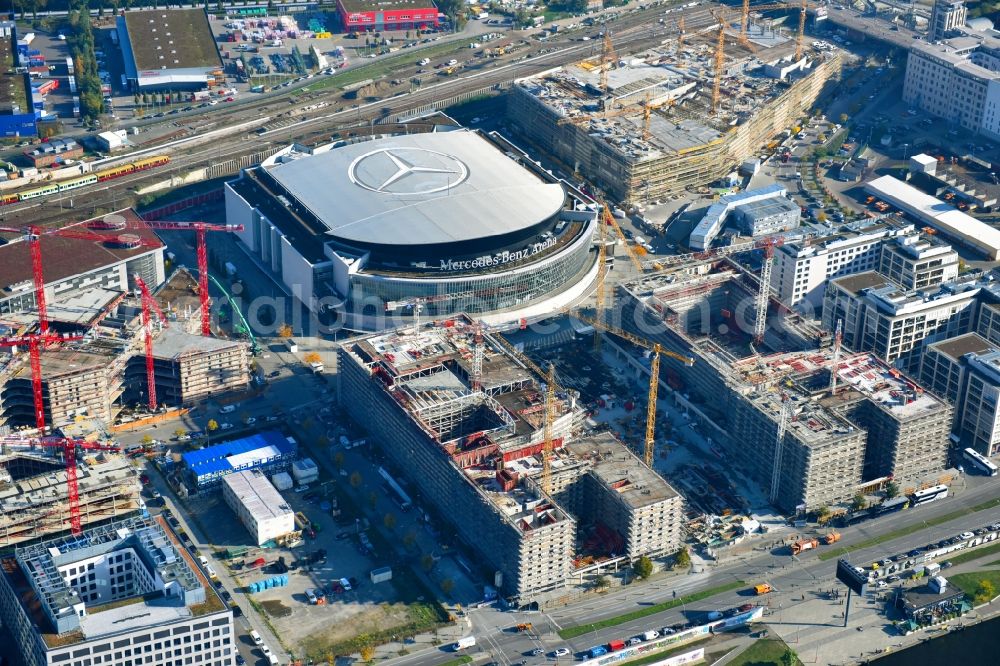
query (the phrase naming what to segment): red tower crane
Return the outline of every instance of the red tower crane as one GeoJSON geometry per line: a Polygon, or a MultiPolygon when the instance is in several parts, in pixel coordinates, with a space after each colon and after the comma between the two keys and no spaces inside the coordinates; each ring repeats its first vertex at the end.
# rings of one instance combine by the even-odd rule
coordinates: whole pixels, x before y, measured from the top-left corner
{"type": "Polygon", "coordinates": [[[124,248],[131,248],[143,246],[163,246],[160,241],[147,240],[135,234],[126,233],[116,236],[95,233],[87,230],[68,228],[57,228],[49,229],[33,225],[22,227],[0,227],[0,232],[23,234],[28,245],[31,260],[33,281],[37,308],[39,313],[39,332],[43,335],[48,334],[47,308],[40,242],[42,236],[55,236],[87,240],[109,244],[117,244],[124,248]]]}
{"type": "Polygon", "coordinates": [[[57,342],[79,340],[84,336],[80,334],[56,335],[39,333],[16,336],[0,337],[0,346],[6,346],[13,347],[27,345],[29,353],[33,393],[34,399],[35,423],[40,432],[44,432],[45,421],[40,354],[41,348],[57,342]]]}
{"type": "Polygon", "coordinates": [[[206,236],[206,232],[243,232],[244,226],[240,224],[216,224],[201,222],[185,222],[163,221],[153,220],[146,223],[153,229],[180,231],[195,231],[197,239],[197,254],[199,278],[199,297],[201,302],[202,336],[210,336],[210,319],[208,283],[208,270],[206,236]]]}
{"type": "Polygon", "coordinates": [[[75,535],[81,534],[82,528],[77,475],[76,454],[76,449],[108,451],[120,451],[119,447],[114,445],[91,442],[85,440],[57,437],[35,438],[23,440],[27,444],[51,447],[58,447],[62,449],[67,477],[67,487],[69,503],[71,532],[75,535]]]}
{"type": "Polygon", "coordinates": [[[155,312],[164,326],[168,326],[166,317],[153,297],[144,281],[136,274],[135,281],[141,292],[142,314],[142,323],[145,334],[145,345],[148,398],[148,405],[151,412],[155,411],[157,404],[155,381],[153,349],[153,336],[151,310],[155,312]]]}

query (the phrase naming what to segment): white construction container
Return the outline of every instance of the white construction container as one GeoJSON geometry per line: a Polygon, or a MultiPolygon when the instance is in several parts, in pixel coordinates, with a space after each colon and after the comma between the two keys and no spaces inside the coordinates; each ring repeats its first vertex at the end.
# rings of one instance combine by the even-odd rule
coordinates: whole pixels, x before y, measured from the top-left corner
{"type": "Polygon", "coordinates": [[[286,472],[275,473],[271,478],[271,480],[276,489],[280,491],[290,490],[294,485],[292,477],[286,472]]]}
{"type": "Polygon", "coordinates": [[[390,567],[382,567],[380,568],[374,569],[370,572],[370,576],[372,583],[386,582],[392,579],[392,571],[390,567]]]}
{"type": "Polygon", "coordinates": [[[292,476],[300,486],[314,482],[318,479],[318,468],[316,464],[312,459],[307,457],[293,462],[291,470],[292,476]]]}

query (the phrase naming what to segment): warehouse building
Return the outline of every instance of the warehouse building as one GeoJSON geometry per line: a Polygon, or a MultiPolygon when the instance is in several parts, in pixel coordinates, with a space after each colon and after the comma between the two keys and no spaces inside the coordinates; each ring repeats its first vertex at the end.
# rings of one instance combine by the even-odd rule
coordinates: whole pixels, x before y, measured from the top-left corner
{"type": "Polygon", "coordinates": [[[51,139],[40,147],[32,150],[25,150],[24,154],[34,168],[42,168],[50,166],[59,162],[63,163],[67,160],[73,160],[82,157],[84,153],[83,147],[72,139],[51,139]]]}
{"type": "MultiPolygon", "coordinates": [[[[44,264],[47,302],[52,303],[95,287],[126,292],[134,286],[134,276],[139,275],[151,288],[165,281],[164,245],[155,234],[131,208],[66,227],[71,230],[92,233],[108,240],[100,243],[85,239],[42,235],[39,242],[44,264]],[[139,236],[144,245],[126,244],[118,237],[124,234],[139,236]]],[[[3,235],[8,242],[0,245],[0,316],[31,311],[36,307],[29,246],[22,237],[3,235]]]]}
{"type": "Polygon", "coordinates": [[[219,82],[224,83],[223,64],[206,12],[203,8],[124,10],[116,19],[125,68],[125,76],[134,92],[197,90],[219,82]]]}
{"type": "Polygon", "coordinates": [[[38,135],[37,125],[41,112],[35,105],[29,75],[18,66],[15,44],[17,39],[14,22],[4,21],[0,23],[0,136],[15,139],[22,137],[33,137],[38,135]]]}
{"type": "Polygon", "coordinates": [[[180,661],[205,666],[231,666],[235,651],[232,613],[162,519],[134,518],[83,531],[80,535],[55,539],[16,549],[0,569],[0,618],[25,666],[45,666],[95,664],[173,666],[180,661]]]}
{"type": "Polygon", "coordinates": [[[545,146],[554,156],[601,187],[611,200],[632,203],[661,199],[724,178],[748,159],[759,155],[760,148],[805,116],[828,81],[838,78],[843,63],[839,52],[809,52],[806,66],[783,81],[766,78],[763,59],[733,44],[728,47],[719,108],[712,112],[713,46],[692,32],[678,55],[675,45],[664,46],[620,60],[606,72],[608,91],[602,90],[602,65],[596,58],[515,80],[508,99],[507,118],[516,131],[535,145],[545,146]]]}
{"type": "Polygon", "coordinates": [[[260,470],[255,470],[237,472],[223,476],[223,497],[228,506],[234,511],[244,526],[250,533],[254,543],[259,546],[295,531],[294,512],[277,490],[260,470]]]}
{"type": "Polygon", "coordinates": [[[507,595],[521,604],[530,602],[535,594],[564,586],[572,573],[574,554],[592,548],[603,556],[627,557],[664,554],[679,546],[680,518],[678,494],[613,439],[578,436],[584,429],[585,416],[572,393],[559,393],[553,421],[552,496],[545,492],[541,458],[544,441],[544,398],[532,375],[489,333],[482,344],[482,369],[477,392],[471,388],[476,330],[471,319],[460,316],[415,330],[409,327],[357,340],[341,349],[341,401],[355,405],[352,416],[382,448],[391,466],[402,471],[416,490],[420,502],[454,527],[461,540],[480,558],[483,570],[507,595]]]}
{"type": "Polygon", "coordinates": [[[200,489],[216,486],[227,475],[241,471],[259,470],[267,474],[288,469],[298,452],[296,440],[277,431],[272,430],[257,433],[246,437],[217,444],[202,449],[183,453],[182,458],[190,483],[195,487],[200,489]]]}
{"type": "Polygon", "coordinates": [[[337,0],[337,12],[344,32],[370,32],[424,30],[437,27],[439,22],[439,11],[431,0],[337,0]]]}
{"type": "Polygon", "coordinates": [[[379,330],[410,320],[413,316],[442,317],[467,310],[481,314],[491,325],[547,315],[582,297],[597,275],[597,254],[592,247],[597,215],[591,202],[542,170],[533,171],[517,161],[513,154],[475,132],[454,129],[349,141],[312,148],[289,147],[225,185],[227,223],[245,225],[238,237],[271,273],[315,313],[336,312],[349,329],[379,330]]]}
{"type": "MultiPolygon", "coordinates": [[[[61,449],[32,447],[23,442],[0,438],[6,452],[0,459],[0,548],[7,549],[69,530],[70,519],[66,490],[67,481],[65,463],[55,456],[61,449]]],[[[123,456],[103,452],[84,455],[77,463],[77,478],[81,523],[84,527],[131,515],[141,508],[140,487],[135,471],[123,456]]]]}
{"type": "MultiPolygon", "coordinates": [[[[995,228],[920,190],[887,174],[865,184],[865,190],[871,194],[899,209],[916,220],[919,224],[931,226],[947,238],[986,255],[991,260],[997,261],[1000,256],[1000,231],[995,228]]],[[[948,95],[955,96],[953,91],[948,95]]]]}
{"type": "Polygon", "coordinates": [[[787,190],[779,184],[773,184],[765,187],[724,196],[711,205],[702,219],[691,232],[688,244],[694,250],[706,250],[731,218],[744,235],[751,236],[769,235],[798,227],[801,213],[799,206],[786,198],[787,190]]]}

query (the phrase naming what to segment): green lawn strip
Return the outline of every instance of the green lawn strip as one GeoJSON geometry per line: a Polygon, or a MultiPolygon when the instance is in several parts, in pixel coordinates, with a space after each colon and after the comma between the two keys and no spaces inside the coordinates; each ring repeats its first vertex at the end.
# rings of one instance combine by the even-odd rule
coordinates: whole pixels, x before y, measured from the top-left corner
{"type": "Polygon", "coordinates": [[[950,557],[949,560],[954,566],[990,555],[1000,553],[1000,541],[985,547],[979,548],[975,550],[950,557]]]}
{"type": "Polygon", "coordinates": [[[870,547],[908,535],[970,514],[1000,506],[1000,498],[995,498],[974,506],[954,511],[950,513],[868,539],[856,544],[821,553],[817,558],[823,561],[841,557],[846,553],[870,547]]]}
{"type": "Polygon", "coordinates": [[[471,662],[474,660],[468,655],[463,655],[445,662],[438,666],[460,666],[471,662]]]}
{"type": "Polygon", "coordinates": [[[991,582],[995,589],[1000,589],[1000,571],[992,570],[982,570],[974,572],[957,574],[946,577],[949,583],[959,588],[971,597],[975,592],[980,582],[984,580],[991,582]]]}
{"type": "Polygon", "coordinates": [[[707,598],[745,586],[744,581],[736,581],[708,589],[670,601],[640,609],[635,611],[596,622],[562,629],[558,633],[563,640],[574,638],[591,632],[621,624],[652,615],[683,605],[696,602],[707,598]]]}
{"type": "Polygon", "coordinates": [[[395,72],[402,66],[413,64],[424,58],[432,59],[436,57],[464,49],[468,50],[468,45],[472,40],[467,41],[463,40],[450,41],[417,49],[411,49],[404,53],[387,57],[376,62],[359,66],[342,73],[331,76],[318,80],[311,81],[307,87],[312,91],[329,87],[341,87],[369,79],[377,80],[381,77],[395,72]]]}
{"type": "MultiPolygon", "coordinates": [[[[761,666],[771,664],[777,665],[781,664],[781,657],[789,648],[781,639],[761,639],[726,663],[730,666],[761,666]]],[[[801,661],[796,657],[793,663],[801,666],[801,661]]]]}

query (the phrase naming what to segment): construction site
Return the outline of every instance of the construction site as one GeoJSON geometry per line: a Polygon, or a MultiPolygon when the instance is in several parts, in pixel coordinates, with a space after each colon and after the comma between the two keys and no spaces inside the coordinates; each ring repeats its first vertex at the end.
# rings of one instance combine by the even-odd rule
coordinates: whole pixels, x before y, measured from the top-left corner
{"type": "Polygon", "coordinates": [[[429,505],[482,560],[483,574],[498,582],[505,595],[526,604],[535,594],[565,586],[572,576],[644,555],[666,556],[681,546],[682,497],[611,433],[593,431],[576,391],[560,388],[552,371],[542,370],[498,334],[485,332],[469,318],[463,316],[360,339],[341,349],[341,401],[355,406],[351,415],[381,446],[390,464],[417,488],[423,505],[429,505]]]}
{"type": "MultiPolygon", "coordinates": [[[[660,47],[622,59],[616,55],[610,34],[606,34],[600,55],[582,62],[515,81],[508,102],[508,120],[522,136],[607,192],[613,199],[631,204],[683,193],[687,187],[700,187],[724,177],[749,158],[762,153],[773,138],[799,124],[828,82],[840,77],[843,56],[838,51],[814,47],[804,41],[805,10],[795,12],[799,32],[786,36],[769,26],[767,19],[757,22],[745,15],[734,23],[719,14],[716,24],[689,34],[679,25],[680,37],[667,40],[660,47]]],[[[781,5],[753,9],[792,9],[781,5]]]]}
{"type": "MultiPolygon", "coordinates": [[[[50,449],[31,441],[13,438],[0,438],[4,451],[0,459],[0,550],[6,550],[20,544],[67,531],[72,525],[71,506],[67,496],[68,472],[64,461],[49,454],[62,452],[62,447],[50,449]]],[[[84,454],[76,461],[75,472],[80,526],[85,526],[130,515],[141,509],[140,485],[134,469],[121,454],[98,450],[84,454]]]]}
{"type": "Polygon", "coordinates": [[[726,258],[715,258],[681,269],[651,275],[620,286],[618,317],[622,326],[677,353],[697,359],[692,365],[666,360],[666,385],[713,441],[713,451],[747,474],[762,490],[771,504],[788,514],[846,503],[858,493],[875,492],[891,480],[911,488],[939,483],[946,468],[952,406],[920,388],[914,381],[870,354],[842,353],[839,333],[831,334],[786,309],[759,288],[757,278],[726,258]]]}
{"type": "Polygon", "coordinates": [[[213,394],[244,389],[249,381],[249,355],[245,342],[200,336],[189,330],[199,327],[200,316],[179,293],[190,293],[197,284],[186,270],[180,269],[164,284],[164,292],[172,298],[161,306],[139,277],[143,289],[132,291],[93,288],[46,305],[46,323],[54,330],[75,332],[50,335],[47,342],[37,342],[37,312],[4,315],[4,321],[20,334],[0,340],[10,351],[0,352],[0,424],[11,426],[38,426],[39,404],[36,392],[40,390],[42,421],[50,426],[64,426],[83,416],[111,425],[123,410],[138,404],[154,410],[164,406],[183,406],[213,394]],[[32,366],[37,359],[37,378],[32,366]]]}

